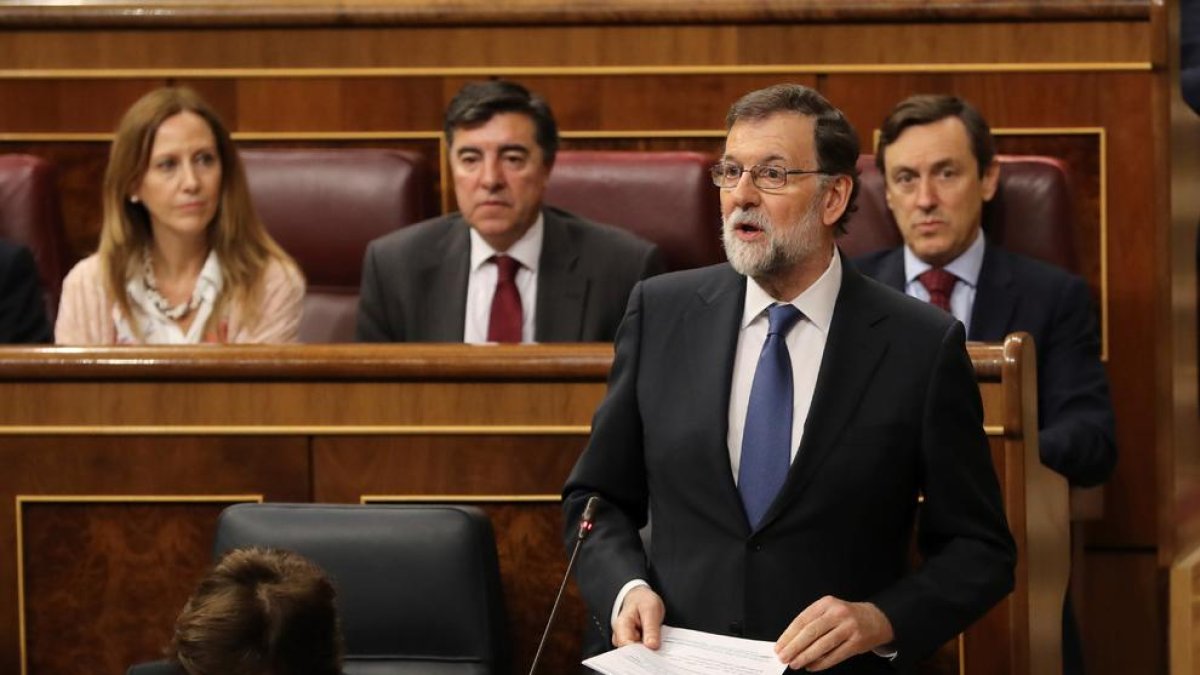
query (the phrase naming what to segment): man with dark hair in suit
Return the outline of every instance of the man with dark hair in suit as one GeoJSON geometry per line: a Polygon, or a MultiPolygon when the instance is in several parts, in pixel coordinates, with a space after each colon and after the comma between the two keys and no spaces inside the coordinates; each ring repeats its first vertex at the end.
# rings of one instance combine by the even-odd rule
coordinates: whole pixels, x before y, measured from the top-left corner
{"type": "Polygon", "coordinates": [[[34,258],[30,250],[21,245],[0,241],[0,344],[33,343],[48,343],[52,341],[52,333],[46,316],[45,303],[34,258]]]}
{"type": "Polygon", "coordinates": [[[960,322],[860,275],[843,259],[833,240],[851,210],[857,190],[858,137],[843,114],[811,88],[782,84],[747,94],[730,108],[724,156],[712,169],[720,195],[729,263],[656,277],[636,286],[616,341],[608,394],[596,413],[591,437],[563,491],[568,540],[590,496],[598,496],[594,527],[579,556],[575,577],[594,618],[592,634],[619,646],[636,641],[657,649],[662,624],[773,641],[778,658],[792,667],[862,674],[901,672],[967,627],[1011,590],[1016,555],[983,427],[982,406],[960,322]],[[914,527],[925,559],[916,570],[908,567],[914,527]],[[638,531],[653,517],[649,546],[644,547],[638,531]]]}
{"type": "Polygon", "coordinates": [[[446,114],[444,130],[459,212],[416,224],[380,238],[369,245],[364,262],[356,338],[366,342],[556,342],[611,341],[634,283],[663,270],[658,248],[616,228],[594,223],[541,203],[558,145],[557,126],[547,103],[518,84],[497,80],[466,85],[452,100],[446,114]]]}
{"type": "MultiPolygon", "coordinates": [[[[1094,486],[1109,478],[1117,462],[1114,422],[1106,374],[1101,363],[1099,333],[1089,288],[1081,278],[1048,264],[1008,252],[987,241],[981,227],[984,204],[995,195],[1000,172],[989,127],[975,107],[955,96],[919,94],[897,104],[882,126],[876,162],[885,180],[886,200],[906,244],[902,247],[869,255],[854,262],[862,272],[909,295],[942,307],[965,325],[969,340],[1000,341],[1011,332],[1026,331],[1033,336],[1037,353],[1039,441],[1041,461],[1077,486],[1094,486]]],[[[1067,673],[1082,672],[1082,657],[1069,609],[1064,618],[1064,653],[1067,673]]]]}

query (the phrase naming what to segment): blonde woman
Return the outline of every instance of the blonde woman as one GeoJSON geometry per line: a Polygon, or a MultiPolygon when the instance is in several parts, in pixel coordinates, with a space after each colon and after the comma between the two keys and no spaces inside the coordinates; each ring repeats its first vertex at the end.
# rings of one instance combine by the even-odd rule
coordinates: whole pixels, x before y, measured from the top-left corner
{"type": "Polygon", "coordinates": [[[98,252],[78,263],[66,277],[55,332],[58,345],[236,343],[280,343],[297,341],[305,283],[295,263],[269,236],[252,208],[243,167],[227,130],[206,102],[190,88],[162,88],[145,95],[128,110],[117,129],[106,171],[103,190],[104,215],[98,252]]]}

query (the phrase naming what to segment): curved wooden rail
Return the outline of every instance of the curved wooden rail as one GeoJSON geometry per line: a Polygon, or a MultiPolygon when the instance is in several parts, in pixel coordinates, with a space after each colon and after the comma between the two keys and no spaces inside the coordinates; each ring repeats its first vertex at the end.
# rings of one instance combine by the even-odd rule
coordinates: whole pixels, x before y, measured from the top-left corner
{"type": "Polygon", "coordinates": [[[823,23],[902,21],[1101,20],[1150,18],[1150,3],[1145,0],[992,0],[973,3],[961,0],[896,0],[873,2],[866,0],[764,0],[752,3],[741,0],[607,0],[601,4],[590,0],[478,0],[453,4],[413,0],[394,0],[385,5],[367,0],[261,0],[233,2],[158,0],[151,2],[99,2],[68,6],[46,0],[28,0],[0,9],[0,27],[215,27],[441,25],[581,25],[594,24],[717,23],[726,24],[792,21],[823,23]]]}

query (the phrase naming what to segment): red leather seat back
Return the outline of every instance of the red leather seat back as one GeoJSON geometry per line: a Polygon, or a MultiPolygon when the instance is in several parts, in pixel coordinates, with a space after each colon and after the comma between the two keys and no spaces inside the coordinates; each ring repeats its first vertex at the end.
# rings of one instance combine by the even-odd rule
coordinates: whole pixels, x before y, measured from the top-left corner
{"type": "MultiPolygon", "coordinates": [[[[983,209],[983,228],[989,239],[1006,249],[1051,263],[1079,274],[1079,264],[1075,241],[1073,200],[1066,165],[1056,158],[1037,156],[1002,156],[997,157],[1001,166],[1000,180],[996,195],[983,209]]],[[[838,245],[852,257],[900,245],[902,240],[894,220],[886,205],[884,180],[874,164],[874,155],[862,155],[858,162],[862,185],[857,209],[847,224],[847,234],[839,238],[838,245]]]]}
{"type": "Polygon", "coordinates": [[[32,155],[0,154],[0,238],[25,245],[32,250],[38,266],[41,284],[45,293],[48,318],[52,326],[56,313],[63,279],[73,261],[67,247],[54,166],[47,160],[32,155]]]}
{"type": "Polygon", "coordinates": [[[241,152],[254,205],[271,235],[297,261],[306,277],[308,286],[300,332],[301,342],[350,342],[353,338],[363,257],[370,240],[426,218],[433,203],[430,180],[423,158],[412,152],[378,149],[260,149],[241,152]]]}
{"type": "Polygon", "coordinates": [[[718,191],[712,184],[709,171],[714,159],[698,152],[559,151],[547,188],[545,202],[584,217],[624,229],[659,246],[668,270],[687,269],[722,262],[726,259],[719,240],[721,223],[718,191]]]}

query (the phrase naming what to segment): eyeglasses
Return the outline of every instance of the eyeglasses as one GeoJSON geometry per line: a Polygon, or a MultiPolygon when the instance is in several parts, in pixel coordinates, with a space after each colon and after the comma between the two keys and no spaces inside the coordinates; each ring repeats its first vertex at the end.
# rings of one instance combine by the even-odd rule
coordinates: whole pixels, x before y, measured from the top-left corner
{"type": "Polygon", "coordinates": [[[714,186],[725,189],[732,189],[737,187],[743,173],[749,172],[753,185],[761,189],[776,189],[783,188],[787,183],[787,175],[801,175],[826,174],[827,172],[820,170],[789,169],[785,167],[770,165],[756,165],[748,168],[731,162],[721,162],[712,166],[710,170],[714,186]]]}

